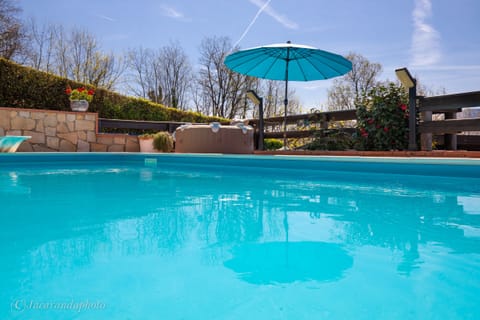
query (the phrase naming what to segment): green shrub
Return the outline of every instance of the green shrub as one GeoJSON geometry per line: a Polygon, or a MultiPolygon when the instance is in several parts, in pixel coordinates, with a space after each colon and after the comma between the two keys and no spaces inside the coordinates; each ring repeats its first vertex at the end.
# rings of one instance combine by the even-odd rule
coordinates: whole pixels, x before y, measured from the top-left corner
{"type": "Polygon", "coordinates": [[[341,151],[353,148],[355,141],[351,134],[347,132],[340,130],[326,130],[320,134],[315,134],[313,141],[308,144],[304,147],[307,150],[330,150],[341,151]]]}
{"type": "Polygon", "coordinates": [[[155,137],[156,133],[144,133],[137,136],[139,137],[137,138],[142,139],[142,138],[145,139],[151,139],[149,138],[153,139],[155,137]]]}
{"type": "Polygon", "coordinates": [[[283,143],[281,140],[275,139],[264,139],[264,148],[267,150],[277,150],[283,147],[283,143]]]}
{"type": "Polygon", "coordinates": [[[363,99],[363,103],[357,107],[357,137],[356,148],[362,150],[402,150],[407,149],[408,145],[408,96],[403,88],[399,87],[392,83],[387,86],[379,86],[372,89],[363,99]]]}
{"type": "Polygon", "coordinates": [[[174,143],[173,138],[168,132],[164,131],[160,132],[159,132],[154,135],[153,144],[154,148],[159,151],[166,152],[171,152],[173,149],[173,145],[174,143]]]}

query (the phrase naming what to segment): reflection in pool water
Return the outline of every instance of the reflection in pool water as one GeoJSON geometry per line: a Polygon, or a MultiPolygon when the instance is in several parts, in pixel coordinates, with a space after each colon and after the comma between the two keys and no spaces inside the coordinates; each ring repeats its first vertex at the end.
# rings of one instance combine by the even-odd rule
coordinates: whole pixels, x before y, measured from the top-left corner
{"type": "Polygon", "coordinates": [[[230,170],[185,170],[174,165],[153,167],[113,165],[70,169],[56,165],[22,168],[0,168],[0,226],[0,253],[3,261],[0,267],[0,318],[28,317],[38,319],[64,318],[93,319],[117,318],[150,319],[305,319],[320,318],[361,319],[474,318],[480,311],[477,301],[480,290],[480,234],[480,217],[472,204],[480,200],[480,185],[477,178],[442,178],[428,179],[411,176],[339,172],[311,175],[278,176],[275,172],[230,170]],[[104,306],[76,312],[51,308],[12,308],[17,301],[58,303],[86,301],[104,306]]]}
{"type": "Polygon", "coordinates": [[[225,262],[224,265],[238,273],[241,279],[254,284],[265,284],[288,283],[299,281],[333,281],[341,278],[345,270],[351,267],[353,261],[351,257],[337,244],[318,242],[286,242],[280,242],[250,243],[237,246],[232,251],[233,257],[225,262]]]}

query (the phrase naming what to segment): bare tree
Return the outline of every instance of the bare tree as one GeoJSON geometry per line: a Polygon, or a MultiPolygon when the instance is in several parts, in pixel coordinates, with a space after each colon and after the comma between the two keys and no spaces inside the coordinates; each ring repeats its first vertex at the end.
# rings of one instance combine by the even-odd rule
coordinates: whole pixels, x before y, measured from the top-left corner
{"type": "Polygon", "coordinates": [[[80,82],[107,89],[112,89],[118,81],[124,70],[124,64],[121,58],[119,59],[112,54],[105,54],[98,43],[94,36],[85,30],[74,29],[68,33],[61,26],[51,24],[42,26],[38,26],[32,19],[26,27],[29,41],[29,46],[27,51],[24,55],[24,62],[25,64],[42,71],[49,72],[80,82]]]}
{"type": "Polygon", "coordinates": [[[199,74],[194,74],[190,91],[190,98],[193,105],[195,111],[207,115],[212,115],[213,113],[212,107],[207,94],[204,87],[200,85],[201,83],[201,79],[199,74]]]}
{"type": "Polygon", "coordinates": [[[6,0],[0,0],[0,57],[8,59],[12,59],[16,54],[20,52],[23,46],[24,36],[21,23],[17,16],[21,11],[21,9],[15,5],[14,1],[6,0]]]}
{"type": "MultiPolygon", "coordinates": [[[[285,97],[285,81],[258,79],[251,88],[255,90],[263,99],[264,116],[265,118],[283,116],[285,111],[284,103],[285,97]]],[[[288,105],[287,110],[288,114],[296,114],[301,112],[301,106],[298,100],[295,96],[295,90],[290,88],[288,94],[288,105]]],[[[253,108],[251,114],[253,118],[258,118],[258,108],[253,108]]]]}
{"type": "Polygon", "coordinates": [[[372,63],[360,54],[350,53],[347,57],[352,63],[352,70],[342,78],[335,79],[332,87],[328,92],[328,110],[342,110],[355,109],[357,101],[361,98],[363,94],[367,92],[378,84],[377,78],[380,74],[382,70],[382,66],[377,63],[372,63]]]}
{"type": "Polygon", "coordinates": [[[160,73],[161,85],[163,92],[163,102],[164,104],[174,108],[186,109],[189,85],[192,78],[191,76],[192,72],[188,58],[181,46],[176,42],[160,49],[159,54],[159,63],[161,67],[160,73]]]}
{"type": "Polygon", "coordinates": [[[64,49],[60,43],[58,52],[62,61],[66,61],[67,65],[62,66],[67,72],[68,77],[77,81],[108,89],[112,89],[115,83],[124,70],[122,62],[118,62],[113,54],[107,54],[103,53],[95,37],[86,30],[74,29],[63,43],[68,45],[64,49]],[[67,56],[63,56],[66,52],[67,56]]]}
{"type": "Polygon", "coordinates": [[[151,65],[153,62],[153,52],[149,49],[145,49],[141,47],[139,48],[129,50],[127,57],[128,70],[130,71],[129,78],[129,83],[134,84],[128,86],[129,91],[135,96],[147,99],[148,98],[155,102],[160,102],[162,98],[158,99],[157,91],[160,82],[159,79],[154,79],[151,65]],[[153,84],[151,83],[152,79],[157,81],[153,84]]]}
{"type": "Polygon", "coordinates": [[[173,43],[170,45],[162,48],[155,52],[153,50],[140,48],[136,49],[131,49],[128,54],[128,65],[131,73],[130,78],[134,85],[129,88],[134,95],[144,98],[176,108],[186,109],[188,102],[188,93],[190,86],[192,74],[190,65],[187,56],[178,43],[173,43]]]}
{"type": "Polygon", "coordinates": [[[207,104],[203,109],[210,110],[212,115],[228,118],[233,118],[236,116],[241,116],[245,104],[243,99],[245,91],[250,88],[251,78],[232,71],[227,68],[224,63],[225,56],[233,50],[229,39],[225,37],[211,37],[203,40],[200,46],[200,62],[201,68],[199,72],[198,84],[201,89],[199,91],[204,97],[200,100],[207,104]]]}
{"type": "Polygon", "coordinates": [[[283,100],[284,100],[282,96],[283,88],[282,84],[278,81],[271,80],[263,81],[264,113],[265,117],[273,117],[281,114],[283,100]]]}
{"type": "Polygon", "coordinates": [[[58,39],[63,30],[61,26],[52,24],[46,24],[39,26],[34,19],[30,19],[25,26],[28,42],[27,47],[23,59],[23,63],[30,66],[35,69],[47,72],[55,72],[55,66],[56,62],[54,58],[55,54],[56,39],[58,39]]]}

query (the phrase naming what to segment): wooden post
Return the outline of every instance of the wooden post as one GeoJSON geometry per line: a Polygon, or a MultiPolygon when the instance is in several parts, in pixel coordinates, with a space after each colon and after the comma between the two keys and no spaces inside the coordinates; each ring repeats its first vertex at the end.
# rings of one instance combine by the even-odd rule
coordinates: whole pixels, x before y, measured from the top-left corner
{"type": "Polygon", "coordinates": [[[326,114],[322,114],[320,124],[320,129],[325,130],[327,130],[329,126],[328,116],[326,114]]]}
{"type": "Polygon", "coordinates": [[[409,89],[409,119],[408,123],[409,131],[409,135],[408,150],[412,151],[416,151],[417,149],[416,134],[416,122],[417,108],[416,104],[417,94],[416,85],[416,81],[414,81],[414,86],[410,88],[409,89]]]}
{"type": "MultiPolygon", "coordinates": [[[[448,150],[457,150],[457,135],[455,134],[445,134],[445,148],[448,150]]],[[[457,117],[457,113],[455,112],[446,112],[445,115],[445,120],[450,119],[456,119],[457,117]]]]}
{"type": "MultiPolygon", "coordinates": [[[[421,136],[421,150],[424,151],[432,151],[432,133],[422,133],[421,136]]],[[[423,122],[427,122],[432,121],[432,111],[424,111],[422,112],[421,113],[421,117],[423,122]]]]}

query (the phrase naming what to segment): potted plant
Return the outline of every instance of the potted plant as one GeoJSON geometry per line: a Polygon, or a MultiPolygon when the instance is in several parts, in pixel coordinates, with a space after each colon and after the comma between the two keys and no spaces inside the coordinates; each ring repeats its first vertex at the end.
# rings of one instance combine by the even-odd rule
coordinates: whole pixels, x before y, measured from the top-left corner
{"type": "Polygon", "coordinates": [[[140,148],[140,152],[145,152],[150,153],[155,152],[154,149],[153,143],[155,135],[156,134],[150,133],[144,133],[146,134],[139,135],[138,138],[140,148]]]}
{"type": "Polygon", "coordinates": [[[163,131],[155,134],[153,140],[153,147],[157,150],[161,152],[171,152],[173,149],[174,145],[174,141],[172,136],[169,132],[163,131]]]}
{"type": "Polygon", "coordinates": [[[70,106],[73,111],[85,111],[87,110],[95,92],[93,89],[86,89],[84,86],[76,89],[72,89],[69,85],[65,91],[68,96],[69,94],[70,106]]]}

